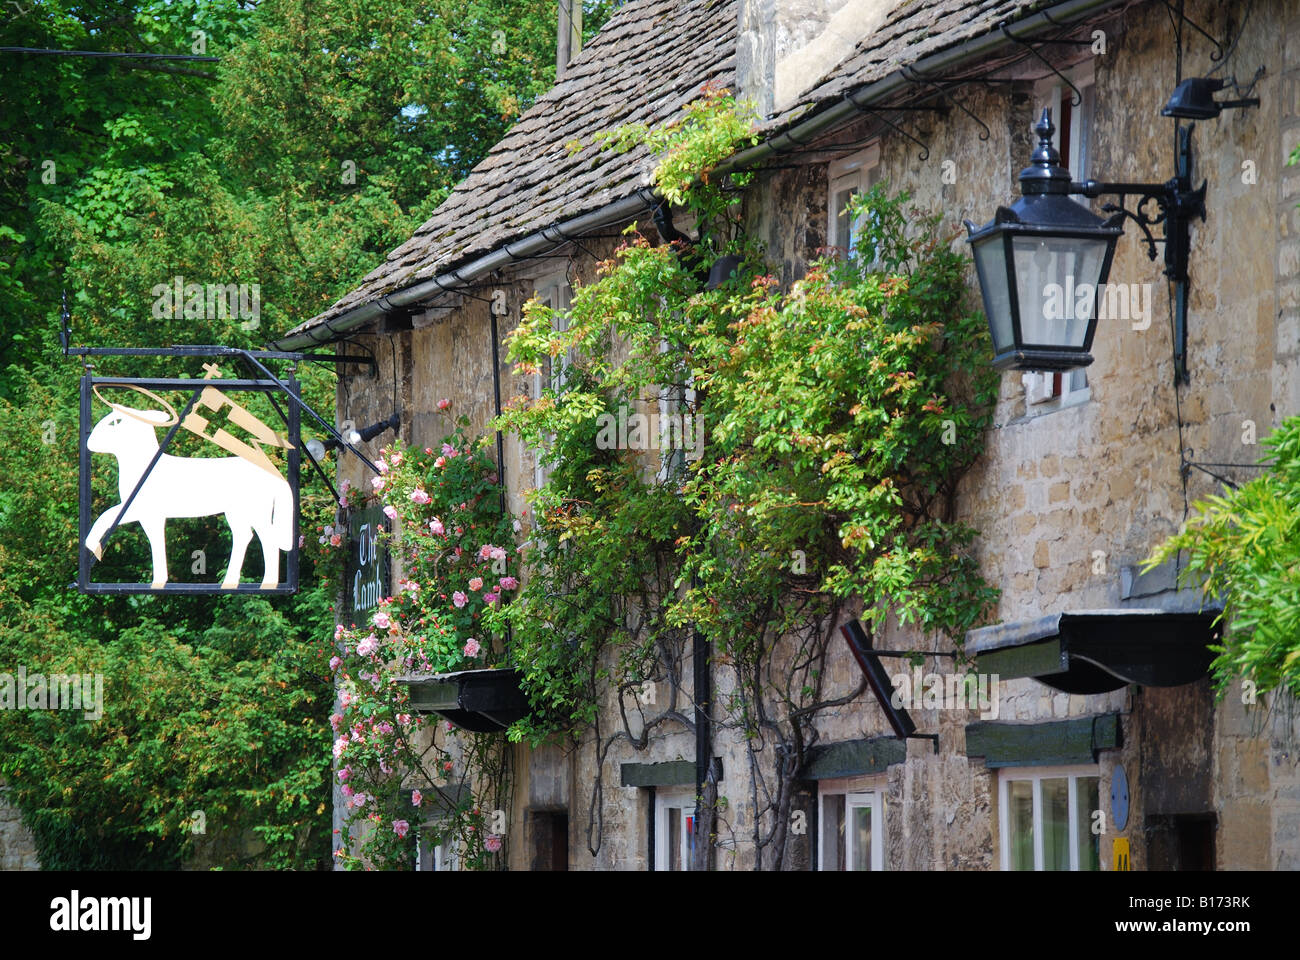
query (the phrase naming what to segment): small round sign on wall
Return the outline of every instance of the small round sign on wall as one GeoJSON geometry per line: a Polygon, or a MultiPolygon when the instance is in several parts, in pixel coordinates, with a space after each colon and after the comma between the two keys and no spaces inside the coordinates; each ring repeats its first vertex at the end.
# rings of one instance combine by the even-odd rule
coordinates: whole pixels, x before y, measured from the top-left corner
{"type": "Polygon", "coordinates": [[[1124,766],[1117,764],[1114,769],[1111,777],[1110,794],[1110,804],[1114,825],[1117,830],[1124,830],[1127,824],[1130,803],[1128,778],[1124,766]]]}

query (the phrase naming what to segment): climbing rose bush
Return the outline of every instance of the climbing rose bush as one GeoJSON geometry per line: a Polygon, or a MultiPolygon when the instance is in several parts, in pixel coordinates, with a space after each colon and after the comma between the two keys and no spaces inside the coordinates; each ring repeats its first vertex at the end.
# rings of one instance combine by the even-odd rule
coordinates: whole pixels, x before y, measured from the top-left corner
{"type": "MultiPolygon", "coordinates": [[[[493,637],[484,615],[507,601],[520,583],[513,574],[513,517],[503,514],[496,466],[486,443],[470,441],[463,418],[456,430],[436,447],[382,450],[372,490],[395,526],[391,534],[383,534],[403,571],[392,596],[383,597],[366,622],[336,629],[338,655],[332,660],[341,710],[332,716],[336,773],[348,812],[349,831],[337,856],[348,867],[410,867],[419,837],[411,813],[443,785],[491,769],[490,745],[411,711],[406,688],[397,678],[502,665],[505,651],[493,637]],[[402,785],[420,783],[412,794],[402,785]]],[[[465,802],[450,805],[443,828],[463,844],[465,866],[483,866],[502,846],[484,833],[482,807],[467,790],[465,802]]]]}

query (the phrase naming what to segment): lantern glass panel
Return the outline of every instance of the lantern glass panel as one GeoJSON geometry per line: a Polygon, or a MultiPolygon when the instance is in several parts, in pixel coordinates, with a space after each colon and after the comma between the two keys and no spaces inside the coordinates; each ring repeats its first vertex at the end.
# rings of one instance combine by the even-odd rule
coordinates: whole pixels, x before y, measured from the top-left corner
{"type": "Polygon", "coordinates": [[[1012,239],[1021,331],[1021,342],[1026,345],[1045,345],[1082,350],[1097,303],[1097,285],[1105,260],[1110,238],[1086,238],[1075,236],[1020,236],[1012,239]]]}
{"type": "Polygon", "coordinates": [[[995,355],[1014,348],[1014,340],[1004,242],[1001,232],[995,234],[974,244],[973,250],[986,312],[990,325],[995,355]]]}

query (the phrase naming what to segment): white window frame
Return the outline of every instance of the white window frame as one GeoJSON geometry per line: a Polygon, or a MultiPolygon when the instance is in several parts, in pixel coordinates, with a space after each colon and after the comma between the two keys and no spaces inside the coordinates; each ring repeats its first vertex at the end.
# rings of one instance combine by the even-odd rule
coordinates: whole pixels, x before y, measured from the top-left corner
{"type": "Polygon", "coordinates": [[[856,218],[850,226],[850,237],[839,237],[839,211],[836,200],[842,192],[866,193],[880,178],[880,146],[878,141],[865,149],[847,157],[831,162],[828,168],[828,188],[827,203],[828,225],[828,246],[842,249],[851,254],[855,248],[855,237],[861,221],[856,218]]]}
{"type": "Polygon", "coordinates": [[[817,867],[819,871],[839,872],[828,864],[824,841],[826,808],[832,797],[843,797],[845,806],[845,864],[853,863],[855,836],[849,826],[852,821],[852,809],[869,806],[871,813],[872,845],[870,870],[876,872],[885,870],[887,807],[885,780],[881,778],[866,780],[857,778],[845,780],[819,780],[817,800],[817,867]]]}
{"type": "MultiPolygon", "coordinates": [[[[1080,824],[1077,807],[1078,801],[1077,780],[1082,777],[1098,778],[1100,803],[1100,765],[1075,766],[1000,768],[998,775],[1000,870],[1011,871],[1011,849],[1009,785],[1012,781],[1029,781],[1033,783],[1032,796],[1034,835],[1034,871],[1044,871],[1041,781],[1051,779],[1067,779],[1067,794],[1068,798],[1067,819],[1069,831],[1070,871],[1080,870],[1081,838],[1079,834],[1080,824]]],[[[1091,828],[1091,810],[1083,820],[1091,828]]]]}
{"type": "MultiPolygon", "coordinates": [[[[534,285],[534,296],[553,311],[552,328],[559,333],[568,329],[568,310],[570,306],[572,291],[569,285],[566,273],[557,273],[538,279],[534,285]]],[[[533,375],[533,399],[540,399],[545,385],[557,390],[563,387],[567,379],[567,368],[572,359],[571,352],[567,351],[563,356],[551,358],[547,361],[546,369],[533,375]]],[[[534,449],[534,487],[540,489],[545,483],[550,472],[542,462],[543,448],[534,449]]]]}
{"type": "Polygon", "coordinates": [[[696,807],[696,795],[693,788],[657,788],[655,792],[655,871],[669,871],[669,842],[677,844],[682,871],[690,871],[691,855],[686,829],[688,818],[694,818],[696,807]],[[669,838],[669,809],[677,809],[681,811],[679,819],[680,829],[677,838],[669,838]]]}
{"type": "Polygon", "coordinates": [[[459,866],[459,857],[455,842],[442,841],[434,843],[428,842],[438,837],[438,832],[442,825],[442,821],[433,821],[423,826],[416,850],[416,871],[456,871],[459,866]]]}
{"type": "Polygon", "coordinates": [[[1090,58],[1061,72],[1080,90],[1082,102],[1077,107],[1072,104],[1074,91],[1053,73],[1035,82],[1034,93],[1035,102],[1034,117],[1035,121],[1044,107],[1049,108],[1054,128],[1052,146],[1060,152],[1062,129],[1062,99],[1071,100],[1071,127],[1069,139],[1069,155],[1061,158],[1074,180],[1085,180],[1090,174],[1095,122],[1095,70],[1094,59],[1090,58]]]}
{"type": "MultiPolygon", "coordinates": [[[[1090,58],[1061,72],[1081,91],[1081,104],[1070,109],[1069,156],[1061,158],[1076,181],[1088,178],[1092,159],[1091,154],[1095,122],[1095,70],[1094,61],[1090,58]]],[[[1022,373],[1027,416],[1038,416],[1088,401],[1090,397],[1086,367],[1061,372],[1059,381],[1052,371],[1022,373]]],[[[1059,153],[1062,137],[1062,100],[1073,100],[1073,90],[1053,73],[1036,82],[1034,90],[1035,118],[1044,107],[1049,108],[1054,128],[1052,143],[1059,153]]]]}

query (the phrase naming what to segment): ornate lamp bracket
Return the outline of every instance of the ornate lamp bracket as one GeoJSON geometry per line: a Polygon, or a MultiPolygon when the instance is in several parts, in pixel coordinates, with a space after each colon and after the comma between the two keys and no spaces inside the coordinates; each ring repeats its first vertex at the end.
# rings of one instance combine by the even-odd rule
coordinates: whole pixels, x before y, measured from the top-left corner
{"type": "Polygon", "coordinates": [[[1131,219],[1142,231],[1150,259],[1156,259],[1156,244],[1163,244],[1165,253],[1165,275],[1174,285],[1176,303],[1174,364],[1176,383],[1188,383],[1190,379],[1186,362],[1188,269],[1191,224],[1194,219],[1206,220],[1206,182],[1195,188],[1192,184],[1192,158],[1191,135],[1194,123],[1178,129],[1177,175],[1164,183],[1072,181],[1069,192],[1092,198],[1103,196],[1118,196],[1120,202],[1104,204],[1102,210],[1114,214],[1111,223],[1131,219]],[[1128,197],[1138,198],[1132,209],[1128,207],[1128,197]],[[1162,235],[1156,236],[1151,229],[1159,227],[1162,235]],[[1155,212],[1147,212],[1150,204],[1155,204],[1155,212]]]}

